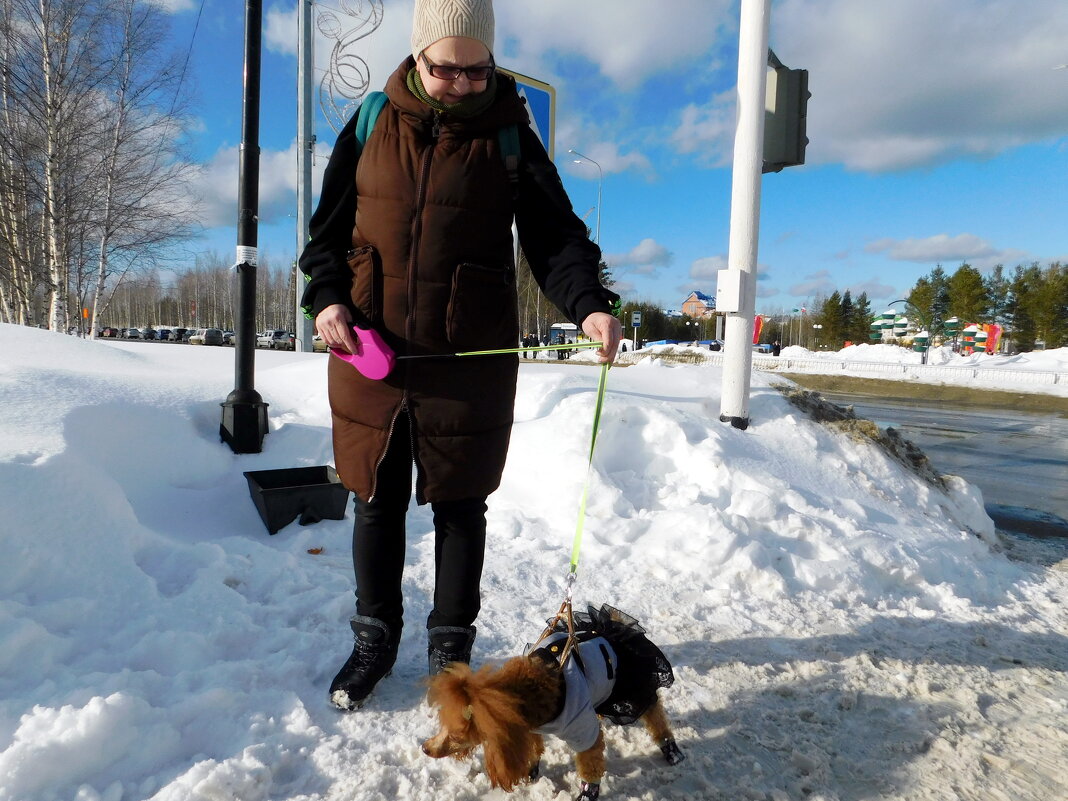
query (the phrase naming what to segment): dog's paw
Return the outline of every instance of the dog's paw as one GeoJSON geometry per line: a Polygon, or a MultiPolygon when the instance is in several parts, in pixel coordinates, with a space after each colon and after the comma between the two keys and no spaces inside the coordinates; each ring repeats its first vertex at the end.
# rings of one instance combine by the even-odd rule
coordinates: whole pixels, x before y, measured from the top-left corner
{"type": "Polygon", "coordinates": [[[596,801],[599,797],[600,783],[581,782],[580,787],[581,793],[577,796],[576,801],[596,801]]]}
{"type": "Polygon", "coordinates": [[[685,756],[678,747],[674,738],[669,738],[662,743],[660,748],[668,764],[673,766],[678,764],[685,759],[685,756]]]}
{"type": "Polygon", "coordinates": [[[534,783],[540,776],[540,761],[534,763],[529,772],[526,779],[526,783],[534,783]]]}

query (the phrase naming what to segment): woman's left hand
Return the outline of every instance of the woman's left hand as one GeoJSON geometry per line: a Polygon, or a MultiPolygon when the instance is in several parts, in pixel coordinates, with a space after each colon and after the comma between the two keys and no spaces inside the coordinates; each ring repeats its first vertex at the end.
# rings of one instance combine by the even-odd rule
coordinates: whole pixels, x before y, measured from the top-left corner
{"type": "Polygon", "coordinates": [[[621,339],[622,327],[618,319],[606,312],[595,312],[588,315],[582,322],[581,326],[585,335],[594,341],[602,341],[602,345],[597,351],[600,363],[613,361],[621,339]]]}

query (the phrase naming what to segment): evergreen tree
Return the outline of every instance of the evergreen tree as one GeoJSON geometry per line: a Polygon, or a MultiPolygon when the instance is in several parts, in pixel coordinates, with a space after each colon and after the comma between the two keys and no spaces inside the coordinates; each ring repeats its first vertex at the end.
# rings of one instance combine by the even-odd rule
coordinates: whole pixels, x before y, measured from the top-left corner
{"type": "Polygon", "coordinates": [[[1004,265],[996,264],[990,276],[985,279],[984,284],[988,305],[986,312],[987,319],[991,322],[1004,326],[1007,321],[1007,310],[1010,292],[1010,281],[1004,276],[1004,265]]]}
{"type": "Polygon", "coordinates": [[[866,292],[862,292],[857,298],[854,304],[852,325],[849,337],[857,344],[870,341],[871,324],[873,316],[870,301],[866,292]]]}
{"type": "MultiPolygon", "coordinates": [[[[929,277],[924,276],[919,278],[906,298],[908,305],[929,320],[930,311],[934,305],[936,290],[929,277]]],[[[918,320],[919,324],[925,324],[918,320]]]]}
{"type": "Polygon", "coordinates": [[[987,322],[987,314],[990,304],[990,299],[982,277],[978,270],[964,262],[948,281],[947,286],[949,298],[948,310],[949,316],[956,316],[964,324],[987,322]]]}
{"type": "Polygon", "coordinates": [[[1068,332],[1068,271],[1059,263],[1053,263],[1044,270],[1038,270],[1037,265],[1033,266],[1038,273],[1034,286],[1034,292],[1029,302],[1036,329],[1036,338],[1044,341],[1047,348],[1056,348],[1065,343],[1068,332]]]}
{"type": "Polygon", "coordinates": [[[814,340],[818,339],[820,345],[836,344],[840,346],[843,327],[842,322],[842,297],[836,290],[819,304],[817,313],[814,317],[814,325],[821,325],[822,329],[814,329],[812,332],[814,340]]]}
{"type": "Polygon", "coordinates": [[[842,327],[839,336],[844,346],[845,340],[854,341],[852,333],[855,325],[855,309],[850,290],[847,289],[842,296],[840,318],[842,327]]]}
{"type": "Polygon", "coordinates": [[[1034,264],[1027,268],[1017,264],[1010,286],[1008,305],[1008,334],[1016,351],[1029,351],[1033,349],[1036,338],[1036,329],[1033,308],[1037,285],[1041,277],[1038,267],[1034,264]]]}

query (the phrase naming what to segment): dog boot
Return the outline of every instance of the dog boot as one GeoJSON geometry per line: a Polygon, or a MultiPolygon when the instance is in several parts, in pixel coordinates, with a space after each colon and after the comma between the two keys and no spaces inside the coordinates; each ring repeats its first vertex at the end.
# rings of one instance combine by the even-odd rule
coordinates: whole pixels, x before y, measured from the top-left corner
{"type": "Polygon", "coordinates": [[[469,663],[476,632],[476,627],[438,626],[428,630],[428,667],[430,676],[434,676],[442,672],[449,663],[456,662],[469,663]]]}
{"type": "Polygon", "coordinates": [[[673,766],[678,764],[685,759],[685,756],[678,747],[674,738],[668,738],[661,742],[660,748],[668,764],[673,766]]]}
{"type": "Polygon", "coordinates": [[[390,673],[396,659],[400,635],[400,626],[396,627],[396,635],[384,621],[369,617],[357,615],[349,621],[355,637],[353,651],[330,685],[330,699],[337,708],[346,711],[351,711],[361,706],[378,681],[390,673]]]}

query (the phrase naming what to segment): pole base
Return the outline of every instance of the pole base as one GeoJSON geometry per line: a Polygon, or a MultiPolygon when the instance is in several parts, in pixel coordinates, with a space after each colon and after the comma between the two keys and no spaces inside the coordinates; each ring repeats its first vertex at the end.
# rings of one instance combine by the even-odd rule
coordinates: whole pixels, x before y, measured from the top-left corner
{"type": "Polygon", "coordinates": [[[729,416],[731,415],[721,414],[719,418],[720,422],[729,422],[735,428],[741,430],[747,430],[749,423],[749,418],[747,417],[729,416]]]}
{"type": "Polygon", "coordinates": [[[222,421],[220,427],[220,439],[231,447],[232,452],[240,454],[261,452],[263,439],[268,431],[267,414],[268,404],[262,401],[258,393],[253,390],[235,391],[222,404],[222,421]]]}

